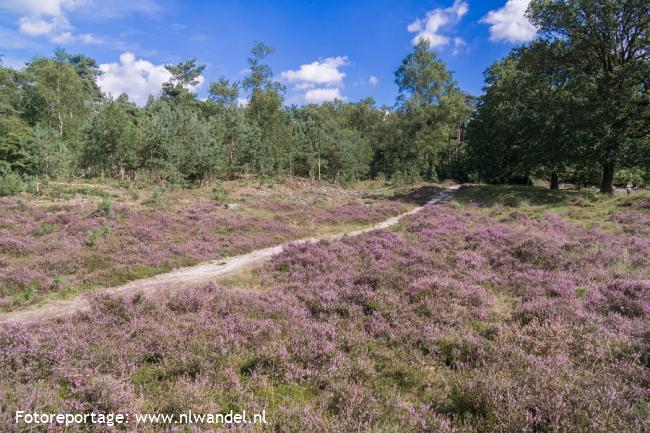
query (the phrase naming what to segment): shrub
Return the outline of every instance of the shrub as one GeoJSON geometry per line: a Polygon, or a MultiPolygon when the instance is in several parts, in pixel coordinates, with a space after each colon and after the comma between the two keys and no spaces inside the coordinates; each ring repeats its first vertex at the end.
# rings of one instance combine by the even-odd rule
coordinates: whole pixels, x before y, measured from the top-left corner
{"type": "Polygon", "coordinates": [[[17,175],[11,172],[1,175],[0,173],[0,197],[12,195],[16,194],[25,190],[25,185],[21,178],[17,175]]]}
{"type": "Polygon", "coordinates": [[[110,233],[109,227],[104,226],[98,227],[100,228],[90,230],[86,232],[86,238],[84,242],[86,246],[94,246],[100,238],[104,237],[110,233]]]}
{"type": "Polygon", "coordinates": [[[212,200],[219,204],[223,204],[228,200],[229,194],[228,190],[223,183],[218,183],[213,186],[211,193],[212,200]]]}
{"type": "Polygon", "coordinates": [[[626,184],[629,182],[633,183],[635,187],[643,186],[647,179],[648,174],[641,168],[638,167],[634,168],[624,168],[619,170],[615,172],[614,182],[621,185],[626,184]]]}
{"type": "Polygon", "coordinates": [[[102,212],[107,216],[111,214],[112,210],[112,202],[107,198],[103,198],[98,204],[97,210],[102,212]]]}

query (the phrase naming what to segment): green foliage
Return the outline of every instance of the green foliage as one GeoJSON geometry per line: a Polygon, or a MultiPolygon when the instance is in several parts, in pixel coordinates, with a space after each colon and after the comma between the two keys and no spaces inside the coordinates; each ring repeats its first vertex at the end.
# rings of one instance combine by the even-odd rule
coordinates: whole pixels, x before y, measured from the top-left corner
{"type": "Polygon", "coordinates": [[[397,99],[397,111],[389,116],[386,143],[382,150],[383,165],[381,171],[391,175],[397,173],[413,173],[428,179],[435,179],[437,168],[440,164],[443,156],[450,148],[452,132],[465,123],[469,108],[466,103],[466,95],[462,94],[443,63],[431,49],[428,41],[421,39],[415,47],[413,52],[407,55],[395,73],[395,81],[399,88],[399,95],[397,99]]]}
{"type": "Polygon", "coordinates": [[[648,78],[650,74],[650,5],[647,1],[631,0],[597,2],[584,0],[535,0],[530,3],[527,15],[539,30],[537,40],[515,50],[505,59],[489,67],[486,79],[488,86],[468,131],[470,165],[487,181],[502,181],[514,177],[526,176],[532,172],[554,175],[577,173],[589,173],[595,165],[601,166],[601,192],[609,192],[615,179],[615,168],[647,166],[642,150],[650,132],[650,112],[648,78]]]}
{"type": "Polygon", "coordinates": [[[614,178],[614,181],[616,184],[623,185],[627,184],[628,182],[632,182],[635,187],[644,186],[648,180],[649,175],[649,171],[644,169],[640,167],[635,167],[633,168],[624,168],[617,171],[614,178]]]}
{"type": "Polygon", "coordinates": [[[99,211],[103,214],[107,216],[111,214],[112,210],[112,203],[109,198],[105,197],[98,203],[97,210],[99,211]]]}
{"type": "Polygon", "coordinates": [[[75,155],[68,142],[59,136],[56,131],[41,124],[37,124],[32,129],[32,135],[31,146],[37,158],[38,172],[47,178],[60,179],[65,180],[71,178],[75,170],[75,166],[77,161],[75,155]]]}
{"type": "Polygon", "coordinates": [[[84,83],[73,66],[61,59],[37,58],[27,65],[25,72],[30,85],[25,88],[25,118],[32,124],[41,123],[56,130],[61,138],[73,139],[79,127],[83,122],[88,113],[85,106],[86,96],[84,92],[84,83]]]}
{"type": "Polygon", "coordinates": [[[86,246],[94,246],[97,244],[98,240],[108,235],[110,232],[109,228],[105,226],[100,227],[95,229],[89,230],[86,233],[86,238],[84,242],[86,246]]]}
{"type": "Polygon", "coordinates": [[[5,173],[0,173],[0,197],[12,195],[20,192],[25,190],[25,185],[21,179],[18,175],[10,172],[5,173]]]}
{"type": "Polygon", "coordinates": [[[27,173],[32,174],[37,170],[38,160],[31,145],[32,135],[32,131],[28,124],[21,118],[13,115],[5,117],[0,117],[0,173],[12,170],[21,173],[27,173]]]}
{"type": "Polygon", "coordinates": [[[576,293],[579,298],[585,298],[588,292],[588,288],[587,288],[583,286],[579,286],[577,287],[576,288],[576,293]]]}
{"type": "Polygon", "coordinates": [[[138,134],[136,107],[124,100],[110,101],[103,104],[97,112],[82,130],[82,139],[84,144],[81,156],[82,165],[103,176],[113,176],[123,178],[128,174],[132,174],[138,166],[139,140],[138,134]]]}
{"type": "Polygon", "coordinates": [[[193,59],[166,67],[172,76],[163,86],[161,98],[151,98],[143,109],[129,102],[127,96],[101,98],[95,81],[99,72],[94,59],[57,50],[53,58],[35,58],[23,74],[5,67],[0,69],[3,97],[0,120],[0,170],[21,174],[64,179],[79,175],[141,180],[169,185],[188,185],[252,174],[266,176],[287,174],[346,183],[383,173],[413,173],[414,177],[435,178],[439,156],[447,145],[448,131],[465,108],[462,99],[442,62],[423,45],[418,47],[398,74],[403,78],[400,114],[389,114],[388,108],[376,108],[371,98],[350,104],[338,102],[288,108],[284,107],[284,87],[275,80],[267,59],[274,49],[256,41],[248,59],[250,74],[240,83],[221,78],[210,85],[208,100],[199,102],[191,91],[205,68],[193,59]],[[239,106],[240,89],[246,93],[247,106],[239,106]]]}
{"type": "Polygon", "coordinates": [[[239,88],[240,84],[237,82],[230,83],[225,77],[221,77],[218,81],[210,84],[209,91],[209,100],[220,106],[232,107],[236,106],[239,93],[239,88]]]}
{"type": "Polygon", "coordinates": [[[164,65],[171,75],[171,79],[167,82],[163,83],[162,92],[162,97],[167,100],[177,104],[189,104],[195,100],[196,94],[191,91],[192,87],[200,83],[199,78],[202,72],[205,68],[205,65],[196,65],[196,59],[191,59],[184,62],[181,62],[176,65],[164,65]]]}
{"type": "Polygon", "coordinates": [[[225,203],[228,199],[229,194],[228,190],[223,183],[216,183],[213,187],[211,191],[212,198],[216,203],[221,204],[225,203]]]}
{"type": "Polygon", "coordinates": [[[42,236],[55,232],[58,228],[56,224],[50,223],[46,221],[42,221],[39,225],[34,231],[34,235],[37,236],[42,236]]]}
{"type": "Polygon", "coordinates": [[[444,97],[456,91],[456,86],[444,64],[431,49],[430,42],[422,37],[415,47],[413,52],[407,55],[395,73],[395,82],[399,89],[398,104],[411,109],[418,107],[438,105],[444,97]]]}
{"type": "Polygon", "coordinates": [[[201,119],[196,112],[181,106],[172,106],[163,102],[151,110],[148,116],[143,120],[143,157],[145,166],[169,183],[176,184],[193,183],[222,174],[224,170],[225,143],[224,142],[225,126],[223,120],[217,118],[201,119]]]}

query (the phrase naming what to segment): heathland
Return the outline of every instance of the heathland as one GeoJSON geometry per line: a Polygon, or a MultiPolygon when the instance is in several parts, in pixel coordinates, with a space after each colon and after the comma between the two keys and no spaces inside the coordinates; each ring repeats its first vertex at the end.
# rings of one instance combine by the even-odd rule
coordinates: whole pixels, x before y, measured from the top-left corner
{"type": "MultiPolygon", "coordinates": [[[[2,424],[5,431],[18,431],[11,414],[18,408],[36,408],[44,412],[207,413],[266,410],[268,424],[259,431],[463,431],[562,431],[643,432],[648,422],[648,335],[650,307],[650,194],[604,196],[595,192],[521,187],[465,185],[446,203],[429,206],[388,229],[334,241],[290,246],[266,264],[194,289],[148,296],[94,297],[90,311],[47,322],[5,324],[0,327],[2,424]]],[[[299,188],[280,185],[273,188],[240,187],[239,197],[265,195],[263,206],[242,205],[238,219],[246,228],[248,218],[259,218],[260,227],[234,246],[222,238],[213,242],[226,248],[249,248],[279,238],[255,240],[264,231],[266,209],[277,209],[288,235],[319,232],[319,221],[329,230],[341,221],[357,226],[399,212],[406,204],[376,197],[367,206],[354,201],[354,192],[336,191],[341,200],[327,200],[311,212],[292,208],[284,201],[289,191],[302,198],[299,188]],[[296,217],[302,229],[290,223],[296,217]]],[[[217,218],[222,213],[197,197],[196,212],[184,218],[189,228],[176,228],[173,203],[167,210],[169,230],[134,230],[153,240],[148,255],[124,250],[133,260],[162,252],[160,245],[178,243],[191,260],[200,260],[208,243],[192,235],[192,218],[217,218]]],[[[83,229],[69,249],[113,248],[122,231],[113,229],[89,246],[83,229]]],[[[142,203],[113,204],[116,221],[132,215],[136,222],[142,203]]],[[[74,278],[103,273],[81,267],[74,278]]],[[[95,209],[75,195],[75,209],[95,209]]],[[[145,208],[150,219],[161,217],[163,211],[145,208]]],[[[137,431],[160,430],[166,426],[148,424],[137,431]]],[[[99,218],[86,212],[74,224],[99,218]]],[[[19,248],[2,253],[17,262],[19,248]]],[[[34,231],[43,226],[35,215],[30,217],[34,231]]],[[[56,228],[47,237],[67,228],[55,218],[56,228]]],[[[320,186],[306,186],[310,198],[320,186]]]]}

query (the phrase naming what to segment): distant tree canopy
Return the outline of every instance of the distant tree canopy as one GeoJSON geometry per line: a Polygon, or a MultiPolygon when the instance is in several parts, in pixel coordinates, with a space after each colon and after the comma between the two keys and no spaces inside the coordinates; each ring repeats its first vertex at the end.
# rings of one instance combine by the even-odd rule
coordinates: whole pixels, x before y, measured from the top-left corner
{"type": "Polygon", "coordinates": [[[152,97],[144,107],[138,107],[122,95],[116,99],[102,95],[95,82],[100,72],[94,60],[82,55],[73,55],[58,49],[52,58],[35,58],[22,72],[0,66],[0,129],[2,136],[0,143],[0,175],[41,176],[52,178],[65,178],[73,176],[99,176],[125,178],[143,175],[154,182],[189,184],[250,174],[284,174],[340,182],[347,182],[379,175],[435,178],[438,159],[448,143],[447,133],[469,113],[461,95],[444,65],[426,43],[418,44],[395,75],[401,92],[395,108],[377,107],[371,97],[356,103],[335,102],[286,107],[284,103],[285,86],[273,79],[273,72],[266,60],[275,50],[260,42],[255,42],[248,59],[249,73],[240,83],[221,77],[209,84],[207,100],[199,100],[194,92],[205,66],[192,59],[165,67],[172,77],[162,85],[159,98],[152,97]]]}
{"type": "Polygon", "coordinates": [[[418,42],[394,72],[399,92],[393,107],[377,107],[372,97],[351,103],[336,101],[317,105],[285,106],[285,87],[275,79],[268,61],[274,49],[256,41],[247,60],[249,74],[239,83],[220,77],[207,85],[207,98],[200,101],[195,93],[206,67],[193,59],[165,66],[171,77],[143,108],[129,102],[127,94],[114,99],[101,93],[96,81],[101,72],[93,58],[57,49],[52,57],[36,57],[22,71],[0,65],[0,194],[15,191],[15,185],[36,176],[51,179],[87,176],[131,178],[185,185],[254,174],[299,176],[338,182],[377,177],[399,180],[453,178],[501,182],[525,182],[534,177],[547,177],[552,188],[558,188],[561,178],[600,184],[602,192],[611,191],[612,183],[623,180],[648,181],[650,174],[650,42],[649,38],[650,4],[645,0],[531,0],[527,15],[539,30],[536,40],[516,48],[487,69],[485,92],[478,99],[460,90],[447,68],[425,39],[418,42]]]}

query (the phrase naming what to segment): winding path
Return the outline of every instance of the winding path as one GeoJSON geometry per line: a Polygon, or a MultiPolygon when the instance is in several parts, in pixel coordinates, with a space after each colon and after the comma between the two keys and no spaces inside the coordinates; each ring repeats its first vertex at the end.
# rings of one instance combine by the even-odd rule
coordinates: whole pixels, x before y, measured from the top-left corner
{"type": "Polygon", "coordinates": [[[404,217],[415,214],[428,205],[444,203],[450,199],[460,186],[456,185],[445,189],[424,205],[386,220],[364,229],[291,241],[278,245],[253,251],[249,253],[201,263],[197,265],[178,269],[151,277],[137,280],[115,287],[102,288],[64,300],[51,301],[23,310],[8,313],[0,314],[0,323],[25,323],[56,318],[91,309],[88,294],[102,294],[115,295],[141,293],[151,293],[164,288],[171,288],[178,290],[199,286],[221,277],[239,272],[254,265],[260,264],[283,251],[284,246],[288,243],[313,243],[323,240],[336,240],[346,236],[357,236],[368,232],[387,228],[396,224],[404,217]]]}

